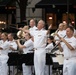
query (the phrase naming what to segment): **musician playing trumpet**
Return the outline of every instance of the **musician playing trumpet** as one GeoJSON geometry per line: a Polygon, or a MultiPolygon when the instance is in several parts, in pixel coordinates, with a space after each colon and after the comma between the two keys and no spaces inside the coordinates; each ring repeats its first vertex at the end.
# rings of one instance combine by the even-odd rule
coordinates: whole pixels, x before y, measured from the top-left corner
{"type": "Polygon", "coordinates": [[[58,36],[60,40],[60,44],[59,45],[60,51],[63,51],[64,55],[64,60],[63,71],[63,75],[76,75],[76,39],[73,34],[74,32],[74,30],[72,26],[68,26],[70,27],[67,27],[66,32],[66,36],[67,37],[63,38],[58,35],[58,36]]]}

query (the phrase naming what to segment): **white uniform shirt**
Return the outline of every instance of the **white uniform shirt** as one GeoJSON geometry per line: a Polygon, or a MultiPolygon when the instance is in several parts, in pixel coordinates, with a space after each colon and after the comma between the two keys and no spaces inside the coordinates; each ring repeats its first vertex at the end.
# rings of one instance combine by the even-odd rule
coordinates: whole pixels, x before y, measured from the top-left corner
{"type": "Polygon", "coordinates": [[[50,51],[54,48],[53,43],[51,43],[47,45],[45,49],[46,49],[46,52],[52,52],[50,51]]]}
{"type": "Polygon", "coordinates": [[[63,49],[64,58],[68,59],[66,58],[76,57],[76,39],[75,37],[71,37],[71,38],[66,37],[65,39],[75,50],[73,51],[72,51],[65,45],[66,44],[62,42],[61,45],[63,49]]]}
{"type": "MultiPolygon", "coordinates": [[[[17,45],[15,41],[13,40],[14,41],[9,41],[9,46],[13,47],[16,51],[17,49],[17,45]]],[[[11,50],[10,48],[9,52],[11,52],[15,50],[11,50]]]]}
{"type": "Polygon", "coordinates": [[[32,31],[34,31],[38,28],[35,26],[33,27],[32,27],[28,30],[30,30],[30,35],[31,33],[31,36],[33,36],[33,32],[31,32],[32,31]]]}
{"type": "Polygon", "coordinates": [[[44,48],[46,46],[47,38],[47,34],[46,36],[47,31],[43,29],[40,30],[30,31],[33,32],[34,42],[34,48],[44,48]]]}
{"type": "Polygon", "coordinates": [[[6,39],[5,43],[3,40],[0,40],[0,47],[4,50],[0,50],[0,54],[6,54],[7,56],[9,48],[9,43],[6,39]]]}
{"type": "Polygon", "coordinates": [[[33,43],[34,42],[30,39],[28,40],[24,43],[24,46],[27,48],[23,48],[24,55],[25,54],[31,52],[30,50],[32,50],[34,48],[33,43]]]}
{"type": "MultiPolygon", "coordinates": [[[[58,33],[57,33],[60,37],[64,37],[66,34],[66,30],[62,30],[64,31],[58,31],[58,33]]],[[[60,39],[56,36],[55,35],[55,40],[59,40],[60,39]]]]}
{"type": "Polygon", "coordinates": [[[29,29],[30,31],[35,30],[38,28],[35,26],[33,27],[32,27],[29,29]]]}

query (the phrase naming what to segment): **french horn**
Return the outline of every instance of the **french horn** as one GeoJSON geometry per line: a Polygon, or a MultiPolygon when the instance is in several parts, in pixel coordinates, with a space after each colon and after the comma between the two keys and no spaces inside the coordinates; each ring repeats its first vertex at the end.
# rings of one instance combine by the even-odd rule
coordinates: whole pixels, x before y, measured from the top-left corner
{"type": "Polygon", "coordinates": [[[28,30],[30,28],[28,26],[24,26],[21,31],[20,29],[17,33],[17,37],[20,39],[25,37],[25,34],[24,30],[28,30]]]}

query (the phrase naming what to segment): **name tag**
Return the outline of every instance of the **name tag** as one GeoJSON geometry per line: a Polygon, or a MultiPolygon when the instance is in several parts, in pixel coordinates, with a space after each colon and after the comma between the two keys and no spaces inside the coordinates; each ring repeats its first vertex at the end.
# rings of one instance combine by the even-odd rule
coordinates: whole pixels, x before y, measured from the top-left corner
{"type": "Polygon", "coordinates": [[[73,42],[69,42],[67,43],[71,43],[73,42]]]}
{"type": "Polygon", "coordinates": [[[38,35],[39,38],[41,35],[38,35]]]}

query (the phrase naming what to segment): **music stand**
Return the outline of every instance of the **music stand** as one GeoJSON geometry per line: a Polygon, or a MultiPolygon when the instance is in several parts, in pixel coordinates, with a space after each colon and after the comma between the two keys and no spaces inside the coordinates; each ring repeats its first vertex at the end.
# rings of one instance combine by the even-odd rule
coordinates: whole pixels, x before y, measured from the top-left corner
{"type": "Polygon", "coordinates": [[[47,53],[46,54],[46,65],[48,65],[49,73],[49,75],[50,75],[50,65],[53,65],[53,62],[52,57],[56,57],[55,54],[47,53]]]}
{"type": "MultiPolygon", "coordinates": [[[[9,75],[10,75],[10,66],[17,66],[18,68],[18,63],[19,55],[17,52],[10,52],[12,53],[8,53],[9,58],[7,64],[8,62],[9,70],[9,75]]],[[[18,70],[17,68],[17,73],[18,71],[18,70]]]]}
{"type": "Polygon", "coordinates": [[[34,65],[34,58],[33,60],[34,56],[34,53],[29,53],[25,54],[21,54],[19,59],[19,63],[20,61],[22,65],[24,63],[29,66],[34,65]]]}

